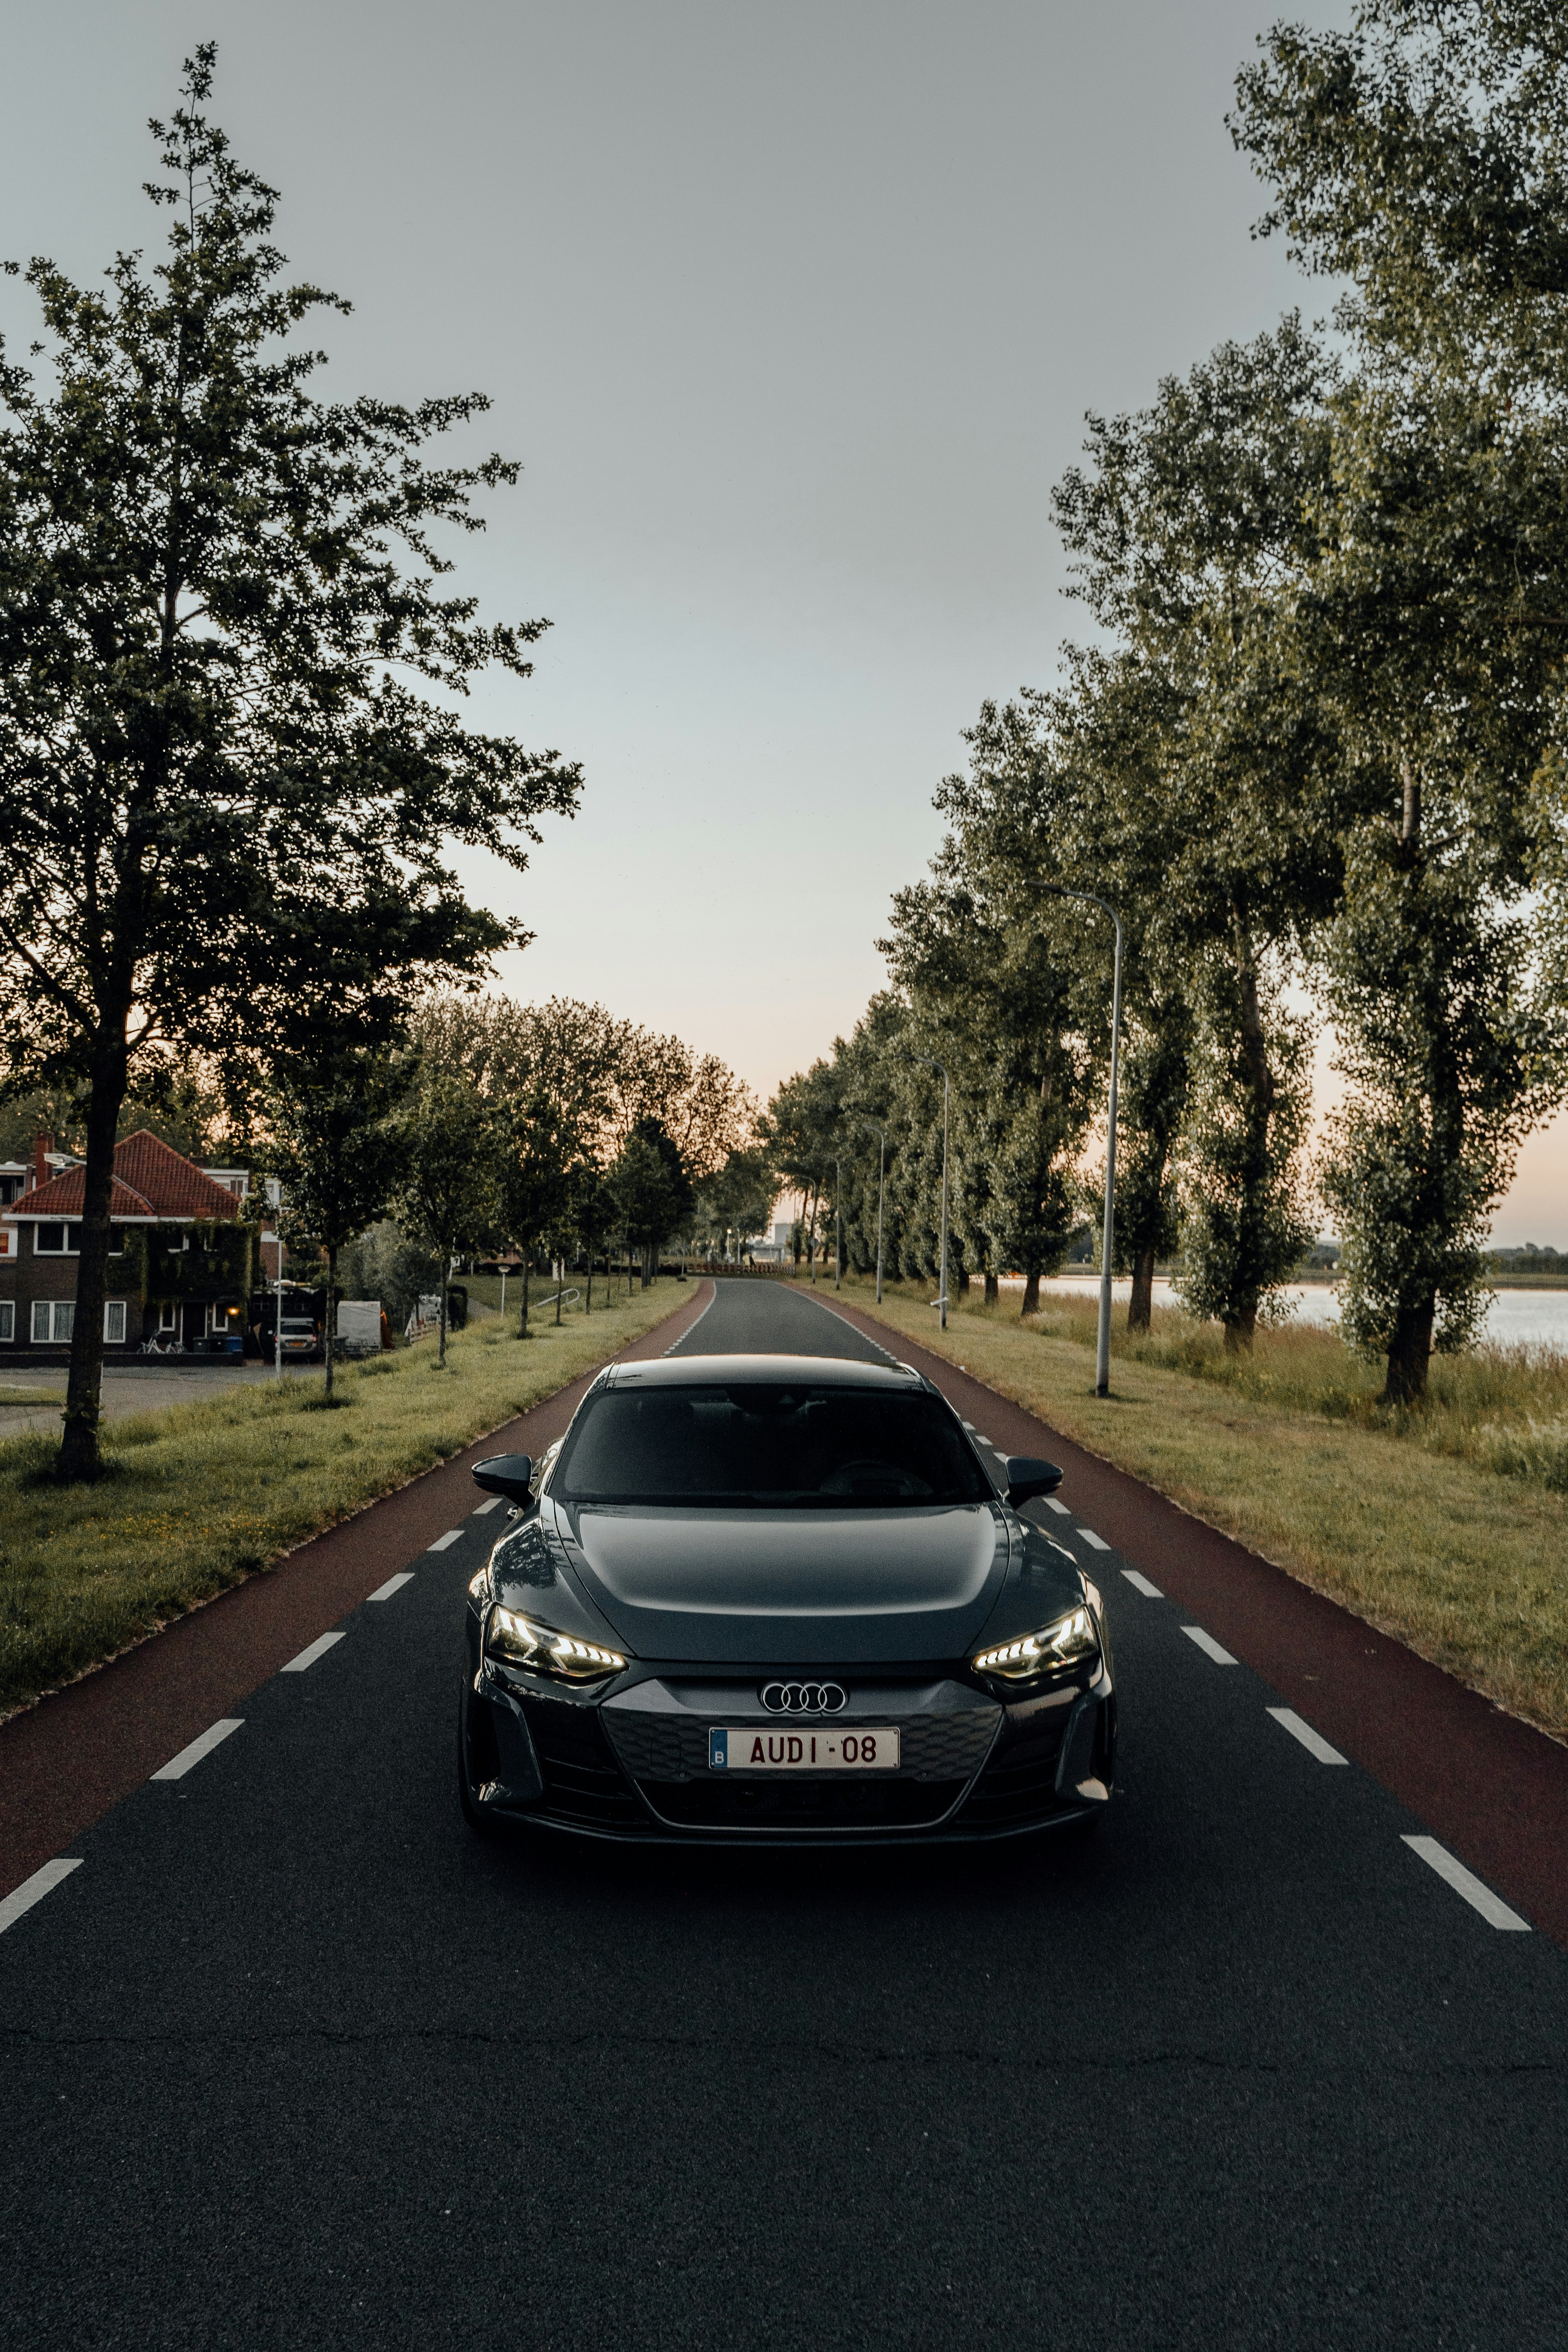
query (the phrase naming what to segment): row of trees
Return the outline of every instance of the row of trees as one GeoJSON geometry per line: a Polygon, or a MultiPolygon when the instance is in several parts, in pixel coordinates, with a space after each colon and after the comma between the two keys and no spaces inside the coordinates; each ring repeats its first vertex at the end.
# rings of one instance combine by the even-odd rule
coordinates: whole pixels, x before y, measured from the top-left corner
{"type": "Polygon", "coordinates": [[[961,1276],[1024,1272],[1026,1312],[1085,1211],[1083,1155],[1101,1115],[1108,1043],[1110,923],[1042,884],[1097,894],[1121,910],[1128,938],[1117,1224],[1136,1321],[1146,1321],[1154,1262],[1179,1244],[1185,1300],[1244,1349],[1310,1242],[1315,1194],[1342,1235],[1346,1334],[1385,1359],[1389,1401],[1420,1397],[1432,1352],[1469,1339],[1482,1305],[1487,1232],[1522,1136],[1564,1096],[1568,788],[1562,738],[1568,503],[1568,61],[1560,11],[1531,0],[1364,0],[1348,34],[1277,27],[1239,80],[1231,132],[1272,191],[1262,228],[1342,291],[1331,329],[1291,316],[1248,345],[1226,344],[1133,415],[1090,418],[1085,461],[1058,485],[1054,509],[1096,636],[1068,649],[1061,683],[981,710],[967,764],[936,796],[949,829],[928,879],[897,894],[885,950],[893,982],[829,1058],[783,1087],[770,1112],[781,1160],[816,1203],[838,1192],[854,1256],[869,1259],[878,1120],[889,1129],[891,1257],[911,1270],[933,1265],[942,1080],[918,1055],[945,1063],[953,1081],[953,1226],[961,1276]],[[1326,1029],[1345,1091],[1314,1162],[1309,1155],[1313,1045],[1326,1029]]]}
{"type": "Polygon", "coordinates": [[[754,1108],[744,1087],[716,1056],[696,1056],[679,1037],[656,1035],[596,1006],[557,998],[539,1007],[500,997],[441,994],[422,1003],[393,1047],[349,1046],[279,1072],[258,1101],[257,1166],[282,1182],[283,1232],[290,1245],[324,1253],[331,1291],[343,1249],[385,1215],[429,1251],[440,1273],[440,1360],[446,1353],[446,1271],[458,1257],[514,1253],[522,1260],[521,1331],[528,1332],[530,1268],[538,1256],[586,1259],[590,1289],[595,1257],[613,1245],[640,1254],[647,1280],[662,1244],[696,1226],[700,1183],[723,1177],[754,1126],[754,1108]]]}

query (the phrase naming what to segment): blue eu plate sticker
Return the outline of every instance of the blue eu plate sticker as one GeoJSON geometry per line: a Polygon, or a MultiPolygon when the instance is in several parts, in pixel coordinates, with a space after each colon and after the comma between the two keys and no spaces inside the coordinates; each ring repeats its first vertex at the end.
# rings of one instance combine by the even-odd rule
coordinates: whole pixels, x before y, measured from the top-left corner
{"type": "Polygon", "coordinates": [[[710,1768],[727,1769],[728,1764],[727,1745],[727,1728],[711,1728],[710,1734],[710,1768]]]}

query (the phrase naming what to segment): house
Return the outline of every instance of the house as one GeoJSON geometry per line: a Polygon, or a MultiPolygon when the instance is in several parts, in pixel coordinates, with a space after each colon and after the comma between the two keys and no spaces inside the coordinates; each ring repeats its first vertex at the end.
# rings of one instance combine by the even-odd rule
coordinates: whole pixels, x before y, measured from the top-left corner
{"type": "MultiPolygon", "coordinates": [[[[134,1354],[147,1340],[198,1351],[220,1351],[242,1337],[255,1269],[255,1232],[240,1214],[247,1171],[205,1170],[145,1129],[116,1146],[110,1204],[110,1249],[103,1333],[106,1355],[134,1354]]],[[[28,1183],[0,1208],[0,1352],[11,1347],[65,1357],[74,1321],[85,1171],[51,1150],[51,1138],[39,1137],[28,1183]]]]}

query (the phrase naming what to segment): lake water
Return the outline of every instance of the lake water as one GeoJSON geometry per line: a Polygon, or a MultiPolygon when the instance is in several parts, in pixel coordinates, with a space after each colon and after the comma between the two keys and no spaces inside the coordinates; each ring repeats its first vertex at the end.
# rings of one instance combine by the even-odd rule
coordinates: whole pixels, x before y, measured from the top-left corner
{"type": "MultiPolygon", "coordinates": [[[[1500,1344],[1542,1346],[1568,1355],[1568,1290],[1497,1289],[1490,1297],[1482,1328],[1484,1338],[1500,1344]]],[[[1291,1286],[1287,1292],[1294,1316],[1303,1322],[1330,1325],[1338,1321],[1339,1307],[1337,1289],[1330,1284],[1291,1286]]],[[[1099,1277],[1062,1276],[1042,1282],[1043,1291],[1097,1298],[1099,1277]]],[[[1152,1288],[1155,1305],[1177,1305],[1170,1281],[1157,1278],[1152,1288]]],[[[1124,1303],[1130,1296],[1131,1281],[1125,1278],[1113,1282],[1113,1296],[1124,1303]]],[[[1022,1289],[1022,1280],[1004,1281],[1003,1288],[1022,1289]]]]}

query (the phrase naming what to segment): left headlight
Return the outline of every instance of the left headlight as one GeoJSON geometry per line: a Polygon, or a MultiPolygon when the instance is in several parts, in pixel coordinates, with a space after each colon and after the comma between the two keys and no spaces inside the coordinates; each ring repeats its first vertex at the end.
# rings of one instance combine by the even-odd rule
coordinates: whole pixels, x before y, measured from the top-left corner
{"type": "Polygon", "coordinates": [[[483,1642],[486,1654],[536,1673],[579,1685],[605,1679],[626,1669],[626,1656],[541,1625],[498,1603],[489,1612],[483,1642]]]}
{"type": "Polygon", "coordinates": [[[989,1679],[1015,1686],[1040,1682],[1099,1658],[1100,1645],[1093,1615],[1086,1606],[1079,1606],[1045,1627],[981,1652],[970,1660],[973,1671],[989,1679]]]}

